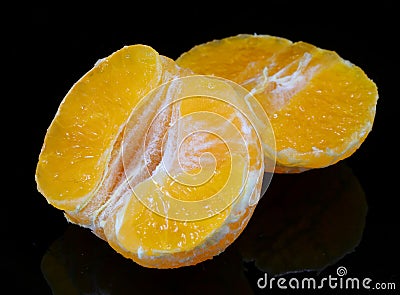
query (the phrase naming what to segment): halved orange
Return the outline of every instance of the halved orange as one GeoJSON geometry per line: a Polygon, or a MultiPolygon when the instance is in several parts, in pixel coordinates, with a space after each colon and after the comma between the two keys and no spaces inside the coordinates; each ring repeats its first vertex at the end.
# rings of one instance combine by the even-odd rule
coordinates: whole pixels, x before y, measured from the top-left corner
{"type": "Polygon", "coordinates": [[[257,35],[242,34],[216,40],[195,46],[180,56],[176,61],[180,66],[188,68],[199,74],[213,75],[229,79],[243,86],[257,98],[270,119],[276,138],[276,172],[300,172],[308,169],[326,167],[352,155],[364,141],[371,130],[375,116],[378,97],[378,91],[374,82],[368,78],[361,68],[342,58],[337,53],[303,42],[293,42],[283,38],[266,35],[257,35]]]}
{"type": "Polygon", "coordinates": [[[151,47],[143,45],[125,46],[100,61],[72,87],[61,104],[56,115],[47,132],[37,166],[36,177],[38,188],[50,204],[64,211],[69,221],[91,229],[95,234],[104,239],[118,252],[144,266],[158,268],[171,268],[195,264],[219,254],[234,241],[245,227],[259,198],[265,168],[263,142],[272,132],[268,123],[254,127],[255,115],[248,106],[256,105],[245,89],[227,80],[205,76],[192,75],[191,71],[180,68],[170,59],[160,55],[151,47]]]}

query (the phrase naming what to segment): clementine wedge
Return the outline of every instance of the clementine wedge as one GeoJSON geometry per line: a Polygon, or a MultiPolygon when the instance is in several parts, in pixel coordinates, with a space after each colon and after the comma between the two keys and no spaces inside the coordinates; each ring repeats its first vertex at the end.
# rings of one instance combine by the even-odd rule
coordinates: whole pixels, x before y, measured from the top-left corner
{"type": "Polygon", "coordinates": [[[229,79],[243,86],[257,98],[270,119],[276,138],[276,172],[300,172],[308,169],[326,167],[350,156],[358,149],[372,129],[378,97],[378,91],[374,82],[368,78],[361,68],[342,58],[335,52],[319,48],[305,42],[293,42],[283,38],[266,35],[257,35],[242,34],[216,40],[195,46],[180,56],[176,61],[180,66],[188,68],[199,74],[213,75],[229,79]]]}
{"type": "Polygon", "coordinates": [[[50,204],[63,211],[68,220],[92,230],[96,235],[105,240],[118,252],[144,266],[156,268],[172,268],[195,264],[219,254],[234,241],[245,227],[257,203],[266,166],[273,170],[274,158],[266,163],[263,148],[264,142],[268,141],[268,146],[274,146],[271,127],[266,116],[261,121],[255,107],[258,103],[245,89],[228,80],[207,76],[192,75],[191,71],[178,67],[174,61],[159,54],[149,46],[133,45],[124,47],[101,60],[71,88],[62,102],[46,134],[36,170],[36,178],[38,189],[50,204]]]}

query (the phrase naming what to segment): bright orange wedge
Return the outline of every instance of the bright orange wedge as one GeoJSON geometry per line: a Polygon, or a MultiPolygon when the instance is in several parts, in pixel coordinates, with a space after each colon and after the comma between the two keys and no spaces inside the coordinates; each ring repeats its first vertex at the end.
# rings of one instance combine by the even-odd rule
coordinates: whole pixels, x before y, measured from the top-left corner
{"type": "Polygon", "coordinates": [[[364,141],[371,130],[375,116],[378,93],[376,85],[359,67],[344,59],[333,51],[325,50],[304,42],[292,42],[286,39],[267,35],[252,35],[242,34],[197,45],[180,56],[176,61],[180,66],[188,68],[199,74],[213,75],[229,79],[241,85],[255,95],[270,119],[276,138],[276,172],[298,172],[313,168],[326,167],[352,155],[364,141]]]}
{"type": "Polygon", "coordinates": [[[191,75],[191,71],[180,68],[172,60],[160,55],[153,48],[143,45],[125,46],[100,61],[72,87],[62,102],[56,115],[47,132],[37,166],[36,177],[38,188],[50,204],[64,211],[69,221],[91,229],[97,235],[108,242],[116,251],[144,266],[158,268],[172,268],[195,264],[219,254],[235,240],[247,224],[260,195],[265,166],[273,170],[274,158],[266,165],[263,142],[271,140],[268,144],[274,146],[270,125],[258,119],[259,115],[252,111],[257,102],[245,89],[227,80],[212,77],[191,75]]]}

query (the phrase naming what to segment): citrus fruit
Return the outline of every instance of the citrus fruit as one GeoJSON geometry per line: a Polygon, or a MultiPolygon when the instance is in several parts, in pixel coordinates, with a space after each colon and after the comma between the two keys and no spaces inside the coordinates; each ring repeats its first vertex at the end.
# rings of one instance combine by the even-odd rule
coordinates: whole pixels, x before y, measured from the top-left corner
{"type": "Polygon", "coordinates": [[[196,73],[211,75],[227,78],[243,86],[256,97],[269,117],[276,139],[276,172],[300,172],[308,169],[326,167],[350,156],[358,149],[372,129],[378,97],[378,91],[374,82],[368,78],[361,68],[344,59],[333,51],[322,49],[305,42],[292,42],[284,38],[266,35],[257,35],[242,34],[208,42],[195,46],[183,54],[176,60],[178,65],[192,70],[196,73]]]}
{"type": "Polygon", "coordinates": [[[139,44],[124,47],[101,60],[72,87],[63,100],[47,131],[39,158],[35,175],[38,189],[50,204],[63,211],[69,221],[91,229],[96,235],[105,240],[118,252],[144,266],[155,268],[173,268],[196,264],[221,253],[239,236],[252,214],[259,198],[266,165],[273,169],[274,159],[266,164],[263,146],[265,141],[271,139],[272,132],[266,116],[260,121],[258,113],[251,110],[258,104],[244,88],[228,80],[207,76],[193,75],[191,71],[178,67],[174,61],[161,55],[149,46],[139,44]]]}

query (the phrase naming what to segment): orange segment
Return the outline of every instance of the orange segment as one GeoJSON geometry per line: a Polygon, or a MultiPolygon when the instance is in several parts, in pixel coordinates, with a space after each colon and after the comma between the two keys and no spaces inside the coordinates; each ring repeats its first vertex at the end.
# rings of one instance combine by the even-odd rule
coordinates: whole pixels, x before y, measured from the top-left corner
{"type": "Polygon", "coordinates": [[[65,211],[65,216],[69,221],[91,229],[96,235],[105,240],[118,252],[144,266],[159,268],[170,268],[196,264],[220,253],[234,241],[246,226],[260,195],[265,166],[265,156],[269,156],[269,168],[274,169],[274,157],[264,152],[262,138],[274,147],[273,135],[266,114],[263,121],[258,119],[262,115],[252,111],[258,103],[254,97],[242,87],[227,80],[213,77],[192,75],[191,71],[178,67],[174,61],[157,53],[154,49],[143,45],[126,46],[99,62],[73,86],[64,99],[46,135],[36,171],[36,180],[40,191],[52,205],[65,211]]]}
{"type": "MultiPolygon", "coordinates": [[[[148,178],[138,183],[131,183],[132,193],[126,192],[125,199],[105,223],[105,234],[111,245],[124,255],[148,267],[168,268],[197,263],[218,254],[240,234],[251,215],[260,193],[262,176],[264,170],[262,145],[255,130],[245,116],[239,112],[233,103],[237,95],[226,82],[220,80],[193,76],[178,82],[167,83],[166,92],[176,92],[176,99],[169,102],[163,112],[172,113],[176,110],[177,117],[173,117],[164,136],[162,160],[148,178]],[[207,96],[207,92],[221,95],[223,99],[207,96]],[[198,95],[199,91],[204,93],[204,96],[198,95]]],[[[152,101],[154,97],[160,98],[160,93],[165,93],[165,90],[153,92],[141,102],[152,101]]],[[[125,133],[130,134],[130,128],[137,125],[128,123],[125,133]]],[[[135,117],[135,110],[132,114],[133,122],[135,117]]]]}
{"type": "Polygon", "coordinates": [[[74,210],[88,200],[95,192],[102,180],[106,171],[106,165],[110,158],[112,145],[120,131],[121,127],[140,98],[159,83],[161,76],[161,61],[159,56],[152,48],[145,46],[124,47],[110,56],[98,62],[95,67],[86,74],[74,85],[61,104],[57,113],[47,132],[45,141],[40,156],[36,174],[38,189],[46,196],[48,201],[59,209],[68,210],[74,210]]]}
{"type": "Polygon", "coordinates": [[[279,157],[284,165],[289,165],[295,161],[302,166],[314,168],[329,165],[352,154],[364,140],[371,129],[375,113],[375,106],[377,98],[377,91],[375,85],[367,80],[365,75],[360,68],[345,62],[337,61],[326,70],[318,73],[313,78],[303,89],[293,96],[288,104],[281,110],[275,112],[271,119],[276,136],[277,149],[280,153],[279,157]],[[290,149],[296,149],[296,154],[292,153],[290,149]],[[285,128],[285,126],[292,126],[292,128],[285,128]]]}
{"type": "Polygon", "coordinates": [[[319,168],[331,165],[349,156],[356,151],[372,128],[378,96],[377,87],[360,68],[343,59],[333,51],[325,50],[304,42],[293,43],[286,39],[265,35],[249,35],[243,34],[198,45],[181,55],[176,61],[179,65],[190,69],[199,74],[215,75],[233,80],[249,90],[257,99],[269,117],[276,137],[276,172],[298,172],[313,168],[319,168]]]}

